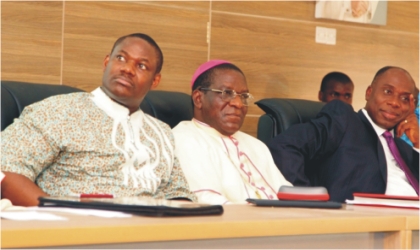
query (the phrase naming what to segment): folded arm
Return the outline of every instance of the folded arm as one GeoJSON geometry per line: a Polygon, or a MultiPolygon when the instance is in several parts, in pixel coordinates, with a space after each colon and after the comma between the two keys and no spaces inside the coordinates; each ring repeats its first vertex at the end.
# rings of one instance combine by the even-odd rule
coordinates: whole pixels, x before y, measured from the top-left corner
{"type": "Polygon", "coordinates": [[[288,181],[297,186],[311,186],[311,177],[316,169],[310,169],[310,163],[318,159],[322,159],[335,151],[339,145],[344,135],[348,118],[346,114],[355,113],[350,105],[345,104],[340,101],[334,101],[324,106],[316,118],[307,123],[294,125],[281,134],[275,137],[268,143],[268,147],[278,168],[288,181]]]}

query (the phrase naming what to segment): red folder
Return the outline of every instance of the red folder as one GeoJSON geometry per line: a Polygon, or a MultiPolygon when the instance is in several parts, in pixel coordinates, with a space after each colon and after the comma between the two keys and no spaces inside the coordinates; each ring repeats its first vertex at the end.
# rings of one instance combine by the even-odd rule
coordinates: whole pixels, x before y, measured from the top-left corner
{"type": "Polygon", "coordinates": [[[364,193],[353,193],[353,196],[361,197],[374,198],[391,199],[408,200],[420,201],[419,200],[420,197],[418,196],[410,196],[390,195],[382,194],[364,193]]]}
{"type": "Polygon", "coordinates": [[[420,207],[419,196],[403,196],[379,194],[365,193],[353,193],[354,199],[352,200],[346,200],[347,205],[348,204],[358,205],[377,206],[399,207],[402,208],[414,208],[419,209],[420,207]]]}

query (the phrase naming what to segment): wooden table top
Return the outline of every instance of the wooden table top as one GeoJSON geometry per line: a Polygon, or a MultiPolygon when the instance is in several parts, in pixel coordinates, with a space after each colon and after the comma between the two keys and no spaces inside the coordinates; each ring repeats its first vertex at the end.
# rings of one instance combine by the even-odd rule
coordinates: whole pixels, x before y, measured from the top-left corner
{"type": "Polygon", "coordinates": [[[100,244],[115,243],[178,240],[211,239],[246,237],[295,235],[373,232],[382,232],[397,231],[405,229],[418,230],[419,215],[418,210],[393,208],[344,205],[342,209],[324,209],[265,207],[258,207],[251,205],[225,205],[224,214],[219,216],[171,217],[154,217],[134,216],[130,218],[105,218],[90,216],[73,215],[68,213],[54,212],[54,214],[61,215],[69,219],[68,221],[21,221],[1,220],[1,247],[32,247],[66,245],[100,244]]]}

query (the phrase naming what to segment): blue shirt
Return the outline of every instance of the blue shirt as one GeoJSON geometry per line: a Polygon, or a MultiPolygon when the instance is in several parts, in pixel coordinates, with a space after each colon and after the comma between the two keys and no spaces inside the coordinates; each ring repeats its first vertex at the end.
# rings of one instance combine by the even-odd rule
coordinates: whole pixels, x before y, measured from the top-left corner
{"type": "MultiPolygon", "coordinates": [[[[410,145],[411,146],[413,146],[412,142],[410,140],[405,133],[400,137],[400,138],[410,145]]],[[[419,115],[419,102],[415,110],[415,113],[420,124],[419,115]]],[[[419,99],[420,97],[420,92],[418,97],[419,99]]]]}

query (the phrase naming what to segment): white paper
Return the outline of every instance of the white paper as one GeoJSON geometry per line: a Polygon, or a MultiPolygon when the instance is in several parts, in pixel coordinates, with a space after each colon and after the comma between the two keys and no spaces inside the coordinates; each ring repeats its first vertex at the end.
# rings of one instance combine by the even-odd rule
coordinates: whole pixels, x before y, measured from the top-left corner
{"type": "Polygon", "coordinates": [[[20,206],[14,206],[11,202],[10,200],[6,199],[1,199],[0,201],[0,205],[1,211],[5,211],[5,210],[9,211],[26,210],[26,207],[20,206]]]}
{"type": "MultiPolygon", "coordinates": [[[[31,207],[13,206],[9,199],[1,199],[0,204],[1,212],[31,211],[46,212],[62,212],[74,214],[90,216],[94,216],[106,218],[128,218],[133,216],[132,214],[116,211],[112,211],[92,209],[69,208],[53,207],[39,207],[35,206],[31,207]]],[[[5,216],[9,216],[7,213],[5,216]]]]}
{"type": "Polygon", "coordinates": [[[29,207],[26,209],[34,211],[60,212],[64,212],[73,214],[84,215],[101,217],[108,218],[125,218],[132,217],[132,214],[125,213],[117,211],[109,211],[105,210],[89,209],[72,208],[50,207],[29,207]]]}
{"type": "Polygon", "coordinates": [[[0,213],[0,217],[5,219],[22,221],[35,220],[40,220],[57,221],[68,220],[67,218],[53,214],[49,213],[43,213],[35,211],[1,211],[0,213]]]}

